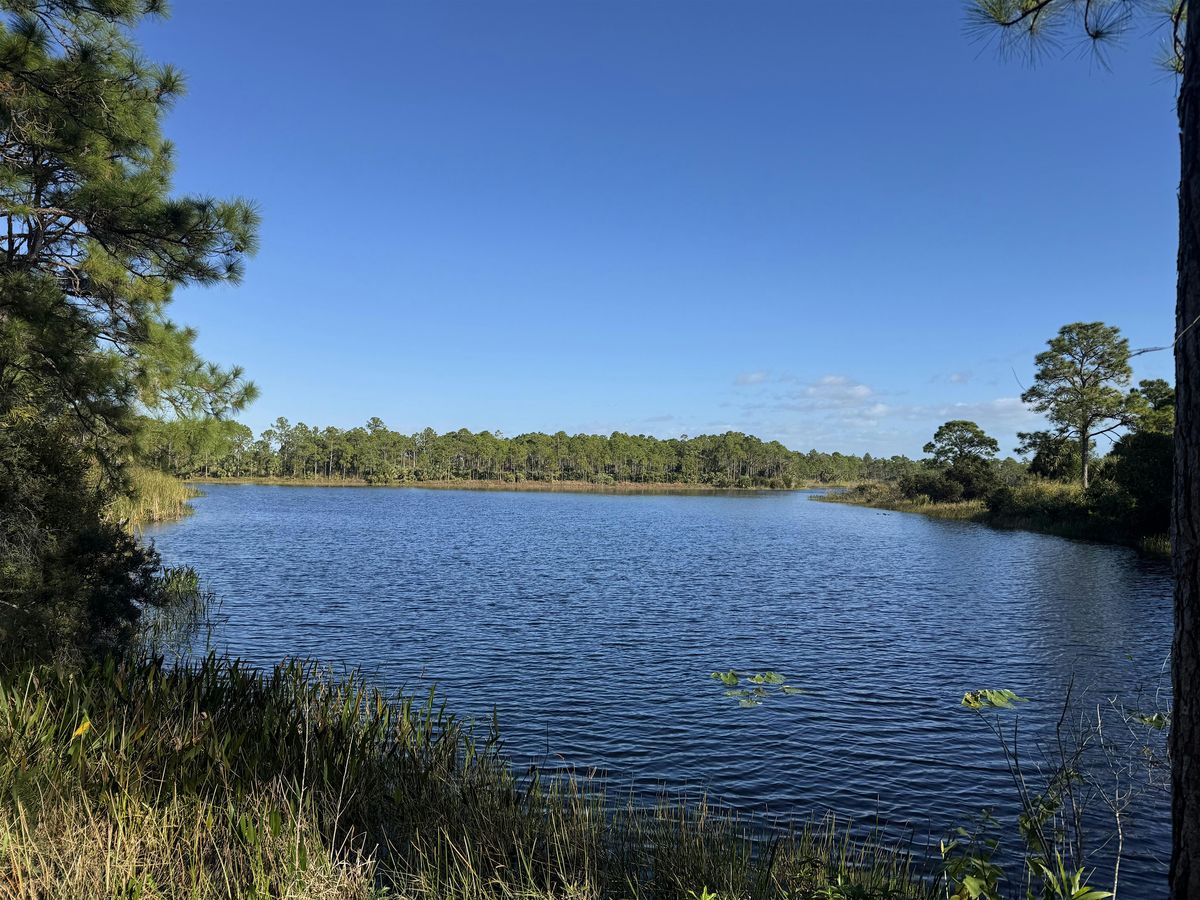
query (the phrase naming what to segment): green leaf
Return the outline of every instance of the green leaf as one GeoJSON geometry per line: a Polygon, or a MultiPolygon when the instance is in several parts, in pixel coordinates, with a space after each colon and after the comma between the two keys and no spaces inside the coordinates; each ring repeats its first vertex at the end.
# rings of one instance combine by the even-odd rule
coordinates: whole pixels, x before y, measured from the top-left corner
{"type": "Polygon", "coordinates": [[[729,670],[725,672],[714,672],[710,675],[712,679],[720,681],[727,686],[732,687],[739,685],[741,675],[733,670],[729,670]]]}
{"type": "Polygon", "coordinates": [[[962,701],[962,705],[972,709],[1013,709],[1015,703],[1029,702],[1028,700],[1007,689],[982,689],[975,691],[969,691],[964,694],[962,701]]]}
{"type": "Polygon", "coordinates": [[[1133,719],[1141,724],[1152,728],[1156,730],[1163,730],[1169,725],[1170,721],[1169,717],[1160,712],[1152,714],[1134,714],[1133,719]]]}
{"type": "Polygon", "coordinates": [[[791,695],[800,695],[810,693],[805,689],[787,685],[783,685],[781,689],[784,694],[791,695]]]}
{"type": "Polygon", "coordinates": [[[967,891],[969,896],[974,900],[983,896],[988,887],[984,880],[976,876],[967,875],[963,880],[963,886],[967,891]]]}
{"type": "Polygon", "coordinates": [[[739,706],[745,708],[751,708],[761,706],[761,701],[753,699],[743,699],[739,701],[739,706]]]}
{"type": "Polygon", "coordinates": [[[763,684],[774,685],[783,684],[785,680],[784,676],[777,672],[769,671],[751,676],[750,681],[756,684],[763,684]]]}

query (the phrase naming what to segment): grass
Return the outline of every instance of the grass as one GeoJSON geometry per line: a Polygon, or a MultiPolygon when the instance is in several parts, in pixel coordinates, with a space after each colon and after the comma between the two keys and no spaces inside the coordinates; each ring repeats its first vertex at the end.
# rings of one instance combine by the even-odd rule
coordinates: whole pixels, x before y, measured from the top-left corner
{"type": "Polygon", "coordinates": [[[965,521],[983,521],[987,511],[982,500],[950,502],[934,502],[927,500],[915,500],[904,497],[895,486],[884,483],[867,483],[847,491],[833,492],[814,498],[822,502],[842,503],[895,511],[916,513],[937,518],[965,521]]]}
{"type": "Polygon", "coordinates": [[[192,513],[189,500],[200,494],[177,478],[157,470],[143,467],[133,467],[129,472],[130,489],[128,493],[117,498],[110,507],[109,514],[113,520],[125,523],[130,529],[137,529],[153,523],[176,520],[192,513]]]}
{"type": "Polygon", "coordinates": [[[669,798],[648,806],[614,799],[586,780],[518,778],[500,752],[495,729],[478,736],[433,701],[382,695],[354,674],[335,679],[313,665],[292,662],[264,672],[213,656],[172,669],[153,659],[108,662],[81,673],[46,666],[17,668],[0,674],[0,895],[20,900],[55,897],[504,898],[657,898],[687,900],[707,889],[722,898],[927,897],[930,890],[906,855],[860,839],[834,821],[802,826],[769,840],[756,839],[754,828],[705,804],[669,798]]]}

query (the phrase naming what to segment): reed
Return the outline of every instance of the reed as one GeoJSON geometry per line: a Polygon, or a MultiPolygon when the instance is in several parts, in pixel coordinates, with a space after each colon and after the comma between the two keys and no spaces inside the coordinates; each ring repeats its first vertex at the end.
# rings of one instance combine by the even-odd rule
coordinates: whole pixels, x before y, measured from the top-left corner
{"type": "Polygon", "coordinates": [[[124,523],[128,528],[137,529],[153,523],[176,520],[190,514],[192,510],[188,503],[190,499],[199,496],[199,492],[175,477],[154,469],[133,466],[128,473],[129,489],[117,497],[109,507],[108,514],[113,521],[124,523]]]}

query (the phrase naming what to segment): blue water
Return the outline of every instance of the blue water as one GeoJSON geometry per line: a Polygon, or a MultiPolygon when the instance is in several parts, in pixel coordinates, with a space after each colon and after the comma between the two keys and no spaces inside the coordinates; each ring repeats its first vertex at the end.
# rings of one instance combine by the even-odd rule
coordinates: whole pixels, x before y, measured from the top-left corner
{"type": "MultiPolygon", "coordinates": [[[[1070,678],[1094,702],[1164,687],[1172,623],[1169,566],[1121,548],[813,501],[805,492],[728,495],[618,495],[229,485],[206,487],[192,518],[149,532],[168,563],[195,565],[224,603],[217,648],[263,663],[297,655],[366,669],[387,685],[424,693],[434,684],[453,712],[481,719],[497,711],[507,751],[516,763],[600,770],[643,789],[704,790],[735,809],[795,818],[830,810],[864,821],[908,822],[919,841],[938,836],[986,806],[1011,811],[1014,792],[997,743],[959,700],[968,689],[1006,686],[1033,700],[1020,711],[1022,732],[1046,735],[1070,678]],[[714,669],[779,670],[806,692],[742,710],[708,677],[714,669]]],[[[1170,843],[1165,799],[1155,793],[1137,808],[1122,865],[1122,897],[1161,895],[1170,843]]]]}

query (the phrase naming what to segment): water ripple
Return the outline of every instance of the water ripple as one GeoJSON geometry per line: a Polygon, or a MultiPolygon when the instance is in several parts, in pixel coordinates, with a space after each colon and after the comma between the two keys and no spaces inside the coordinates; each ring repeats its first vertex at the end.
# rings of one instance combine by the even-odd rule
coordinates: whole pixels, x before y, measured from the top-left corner
{"type": "MultiPolygon", "coordinates": [[[[517,763],[609,772],[620,784],[709,791],[734,809],[793,816],[829,809],[861,819],[914,823],[914,832],[939,834],[986,806],[1010,811],[1013,791],[995,742],[958,702],[966,689],[1004,686],[1036,699],[1021,715],[1029,735],[1045,734],[1069,679],[1101,698],[1159,685],[1170,643],[1171,591],[1168,567],[1117,548],[809,501],[807,495],[648,496],[216,486],[196,502],[196,516],[151,533],[169,563],[195,565],[222,598],[228,621],[217,642],[231,653],[264,663],[293,655],[364,668],[389,685],[422,692],[434,685],[453,711],[482,720],[498,713],[507,750],[517,763]],[[717,669],[780,670],[810,692],[746,711],[731,705],[708,675],[717,669]]],[[[1168,808],[1159,801],[1142,810],[1123,865],[1123,896],[1160,895],[1169,835],[1168,808]]]]}

